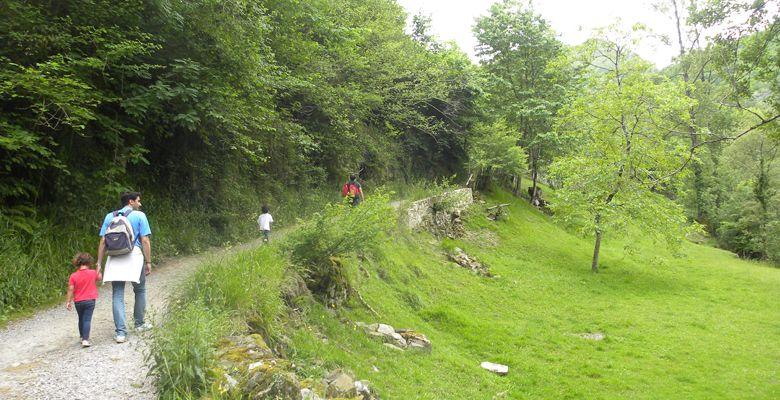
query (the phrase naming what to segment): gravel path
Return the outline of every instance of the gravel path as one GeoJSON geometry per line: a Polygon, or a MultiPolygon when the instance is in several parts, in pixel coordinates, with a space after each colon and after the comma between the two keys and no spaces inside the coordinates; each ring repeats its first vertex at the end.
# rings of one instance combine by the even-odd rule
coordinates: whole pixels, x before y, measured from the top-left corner
{"type": "MultiPolygon", "coordinates": [[[[111,307],[111,293],[110,284],[99,287],[100,294],[93,317],[91,337],[92,347],[82,349],[79,341],[75,308],[70,313],[66,309],[64,303],[38,313],[32,317],[12,323],[0,331],[0,399],[153,399],[157,397],[152,378],[147,376],[149,369],[143,358],[149,351],[143,336],[129,332],[127,343],[117,344],[113,342],[114,328],[111,307]]],[[[147,317],[154,323],[153,316],[162,314],[166,306],[169,292],[201,263],[210,257],[223,257],[239,250],[257,246],[261,241],[255,241],[233,248],[216,250],[205,254],[174,259],[161,264],[147,279],[147,317]]],[[[133,293],[131,285],[127,284],[125,291],[127,320],[132,327],[133,293]]]]}

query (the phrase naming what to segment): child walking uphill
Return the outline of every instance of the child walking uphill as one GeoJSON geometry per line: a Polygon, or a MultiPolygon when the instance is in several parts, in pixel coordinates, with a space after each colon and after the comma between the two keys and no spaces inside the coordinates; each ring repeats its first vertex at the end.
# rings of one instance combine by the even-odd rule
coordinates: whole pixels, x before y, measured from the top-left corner
{"type": "Polygon", "coordinates": [[[74,301],[78,317],[78,326],[82,347],[89,347],[91,344],[89,340],[92,317],[98,295],[97,287],[95,282],[102,279],[100,272],[95,269],[90,269],[94,261],[91,255],[87,253],[78,253],[73,257],[72,264],[77,270],[70,275],[67,294],[66,307],[68,311],[72,310],[72,306],[74,301]]]}
{"type": "Polygon", "coordinates": [[[270,236],[271,225],[274,221],[269,211],[269,207],[266,205],[262,205],[262,213],[257,220],[259,227],[262,231],[263,235],[263,242],[268,243],[270,236]]]}

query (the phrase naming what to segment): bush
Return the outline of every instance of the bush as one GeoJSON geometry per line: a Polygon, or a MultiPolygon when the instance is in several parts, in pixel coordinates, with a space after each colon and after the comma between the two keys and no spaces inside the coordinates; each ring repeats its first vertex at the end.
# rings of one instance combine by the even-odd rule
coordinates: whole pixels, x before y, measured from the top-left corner
{"type": "Polygon", "coordinates": [[[305,279],[310,290],[321,299],[336,304],[346,299],[352,290],[347,273],[344,269],[341,259],[348,254],[369,251],[376,249],[384,233],[392,227],[396,217],[395,212],[389,203],[389,195],[380,193],[372,196],[355,208],[344,203],[327,205],[323,211],[315,214],[306,222],[301,222],[301,226],[289,236],[286,246],[298,271],[305,279]]]}
{"type": "Polygon", "coordinates": [[[198,398],[208,388],[213,377],[210,373],[215,360],[214,347],[217,341],[229,332],[231,324],[226,313],[218,312],[209,308],[200,300],[186,302],[172,313],[172,318],[167,321],[163,329],[153,330],[150,358],[154,361],[151,372],[156,378],[160,399],[181,399],[198,398]]]}

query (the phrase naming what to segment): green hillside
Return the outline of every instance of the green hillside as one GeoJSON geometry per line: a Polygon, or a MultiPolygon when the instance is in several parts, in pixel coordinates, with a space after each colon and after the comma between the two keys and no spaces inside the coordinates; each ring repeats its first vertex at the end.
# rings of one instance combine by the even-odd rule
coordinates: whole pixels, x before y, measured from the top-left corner
{"type": "MultiPolygon", "coordinates": [[[[279,312],[281,322],[269,336],[290,336],[285,347],[299,377],[317,380],[335,368],[344,368],[371,382],[383,399],[660,398],[775,398],[779,395],[780,320],[776,305],[780,288],[780,271],[765,264],[742,261],[729,252],[687,243],[682,258],[674,258],[659,245],[639,240],[628,253],[624,247],[629,241],[606,236],[601,274],[590,273],[591,241],[571,235],[526,203],[502,193],[487,198],[487,205],[474,205],[465,218],[468,233],[464,239],[442,241],[427,234],[399,231],[383,242],[379,253],[360,262],[354,257],[345,265],[364,300],[380,315],[376,317],[356,301],[332,311],[314,301],[301,301],[296,311],[279,312]],[[392,350],[369,338],[352,324],[357,321],[386,323],[398,328],[411,328],[426,334],[434,346],[431,353],[392,350]],[[493,278],[480,277],[445,259],[446,251],[458,246],[490,267],[493,278]],[[484,216],[483,207],[498,202],[511,202],[508,219],[494,223],[484,216]],[[483,360],[509,365],[509,374],[501,378],[479,368],[483,360]],[[599,341],[583,339],[580,334],[600,332],[606,337],[599,341]]],[[[252,271],[261,271],[273,251],[265,248],[227,263],[237,270],[254,264],[252,271]]],[[[280,283],[278,262],[268,278],[258,278],[257,289],[266,292],[280,283]]],[[[279,300],[263,299],[264,310],[272,310],[279,300]]]]}

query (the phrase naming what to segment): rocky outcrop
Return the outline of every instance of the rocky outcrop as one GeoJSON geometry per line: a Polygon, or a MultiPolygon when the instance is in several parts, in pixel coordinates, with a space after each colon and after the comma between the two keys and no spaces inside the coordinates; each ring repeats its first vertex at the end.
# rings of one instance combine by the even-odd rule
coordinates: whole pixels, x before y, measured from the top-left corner
{"type": "Polygon", "coordinates": [[[460,221],[461,213],[473,203],[473,196],[470,188],[463,188],[444,193],[438,196],[431,197],[413,202],[407,209],[406,222],[410,229],[425,229],[432,230],[434,234],[457,237],[462,227],[462,222],[460,221]]]}
{"type": "Polygon", "coordinates": [[[478,261],[474,258],[465,253],[461,248],[455,247],[452,252],[448,254],[449,259],[462,267],[466,268],[479,275],[487,277],[491,277],[492,275],[487,267],[478,261]]]}
{"type": "Polygon", "coordinates": [[[296,374],[294,365],[288,360],[276,356],[259,334],[225,337],[219,344],[216,354],[218,361],[218,367],[213,373],[217,378],[214,383],[216,392],[227,393],[241,398],[254,399],[315,400],[335,399],[378,400],[379,396],[372,390],[368,381],[357,381],[350,374],[340,370],[333,371],[320,381],[308,379],[301,381],[296,374]]]}

